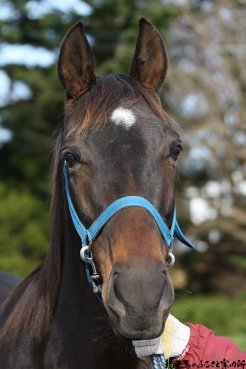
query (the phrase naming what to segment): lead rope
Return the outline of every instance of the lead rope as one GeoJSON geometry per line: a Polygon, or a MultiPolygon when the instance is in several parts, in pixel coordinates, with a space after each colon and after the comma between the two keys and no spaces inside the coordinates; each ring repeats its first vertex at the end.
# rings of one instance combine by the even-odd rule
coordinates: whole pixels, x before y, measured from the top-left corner
{"type": "Polygon", "coordinates": [[[164,355],[162,354],[159,355],[155,354],[156,355],[152,355],[151,354],[150,359],[152,366],[153,369],[166,369],[166,364],[164,355]]]}
{"type": "MultiPolygon", "coordinates": [[[[165,354],[168,359],[167,360],[168,363],[171,353],[170,337],[172,326],[172,322],[169,320],[167,320],[165,325],[165,329],[161,338],[162,343],[165,348],[165,354]]],[[[150,358],[151,364],[153,369],[165,369],[170,366],[168,365],[166,365],[166,360],[164,354],[154,354],[150,356],[150,358]]]]}

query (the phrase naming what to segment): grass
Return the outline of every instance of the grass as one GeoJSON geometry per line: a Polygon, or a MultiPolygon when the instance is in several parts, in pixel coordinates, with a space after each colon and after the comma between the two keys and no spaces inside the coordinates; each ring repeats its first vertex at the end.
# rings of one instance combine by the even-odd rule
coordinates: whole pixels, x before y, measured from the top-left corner
{"type": "Polygon", "coordinates": [[[207,327],[212,329],[216,335],[226,336],[234,341],[239,346],[241,350],[246,350],[246,295],[239,295],[241,296],[231,298],[223,296],[196,296],[190,295],[185,297],[181,297],[177,296],[173,307],[172,312],[178,319],[184,322],[191,322],[205,325],[207,327]]]}
{"type": "Polygon", "coordinates": [[[232,336],[230,337],[237,345],[239,347],[243,350],[246,350],[246,337],[245,333],[243,336],[243,334],[239,334],[239,335],[232,336]]]}

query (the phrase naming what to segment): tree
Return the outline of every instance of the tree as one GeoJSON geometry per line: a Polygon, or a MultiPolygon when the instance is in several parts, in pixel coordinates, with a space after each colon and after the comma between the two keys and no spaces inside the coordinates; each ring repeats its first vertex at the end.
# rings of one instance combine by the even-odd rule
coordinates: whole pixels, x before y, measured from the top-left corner
{"type": "Polygon", "coordinates": [[[184,265],[191,265],[187,277],[189,288],[201,291],[221,291],[231,295],[241,291],[246,275],[246,264],[244,260],[246,252],[246,209],[246,171],[245,160],[246,156],[245,95],[245,50],[243,38],[245,34],[244,18],[246,14],[242,1],[216,1],[212,2],[202,1],[194,1],[190,3],[184,1],[182,16],[177,18],[169,31],[169,38],[172,70],[170,87],[166,99],[171,109],[183,127],[187,154],[179,170],[183,190],[179,197],[180,204],[179,209],[185,211],[182,218],[185,222],[189,221],[188,232],[193,236],[198,247],[203,254],[184,254],[183,259],[184,265]]]}

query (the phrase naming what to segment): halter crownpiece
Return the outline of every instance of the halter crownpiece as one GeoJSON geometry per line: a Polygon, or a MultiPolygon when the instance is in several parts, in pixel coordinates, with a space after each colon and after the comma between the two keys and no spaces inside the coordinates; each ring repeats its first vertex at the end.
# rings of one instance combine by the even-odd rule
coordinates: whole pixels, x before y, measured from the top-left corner
{"type": "Polygon", "coordinates": [[[90,254],[89,246],[98,235],[99,233],[109,220],[112,217],[120,210],[127,207],[137,206],[145,208],[154,218],[167,245],[169,250],[169,258],[168,265],[170,266],[174,264],[175,259],[173,253],[173,244],[174,236],[187,246],[193,248],[193,244],[185,237],[178,224],[176,216],[176,209],[174,208],[172,224],[170,230],[158,210],[145,198],[138,196],[126,196],[118,199],[111,203],[100,215],[89,228],[86,228],[79,218],[73,205],[70,193],[69,184],[69,174],[67,166],[65,162],[63,170],[65,181],[65,189],[68,206],[74,226],[81,240],[82,244],[80,255],[82,259],[86,264],[86,271],[89,283],[91,284],[93,289],[96,293],[100,291],[100,287],[95,284],[95,280],[99,279],[93,259],[91,252],[90,254]],[[91,265],[92,271],[92,275],[89,274],[88,264],[91,265]]]}

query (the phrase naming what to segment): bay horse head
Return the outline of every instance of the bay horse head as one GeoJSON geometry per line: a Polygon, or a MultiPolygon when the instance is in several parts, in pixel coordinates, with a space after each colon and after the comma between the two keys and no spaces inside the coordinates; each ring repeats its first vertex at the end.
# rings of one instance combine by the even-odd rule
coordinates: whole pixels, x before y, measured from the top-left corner
{"type": "Polygon", "coordinates": [[[82,23],[76,24],[68,33],[62,42],[58,66],[58,74],[65,91],[64,126],[60,143],[59,160],[64,169],[67,198],[72,218],[86,251],[83,255],[84,260],[92,265],[95,277],[99,275],[102,282],[102,300],[115,333],[130,339],[147,339],[159,336],[163,330],[165,322],[174,298],[174,294],[168,271],[170,245],[158,226],[156,216],[161,218],[168,231],[172,227],[175,208],[175,170],[182,145],[174,123],[162,109],[158,94],[166,76],[167,66],[167,58],[162,38],[156,29],[146,19],[141,19],[135,52],[128,75],[109,75],[102,77],[95,77],[93,54],[85,34],[82,23]],[[118,204],[118,209],[104,220],[92,235],[88,231],[93,223],[112,204],[118,204]],[[143,204],[133,203],[120,206],[117,200],[122,199],[142,199],[143,204]],[[147,206],[147,202],[156,214],[155,218],[147,206]]]}

